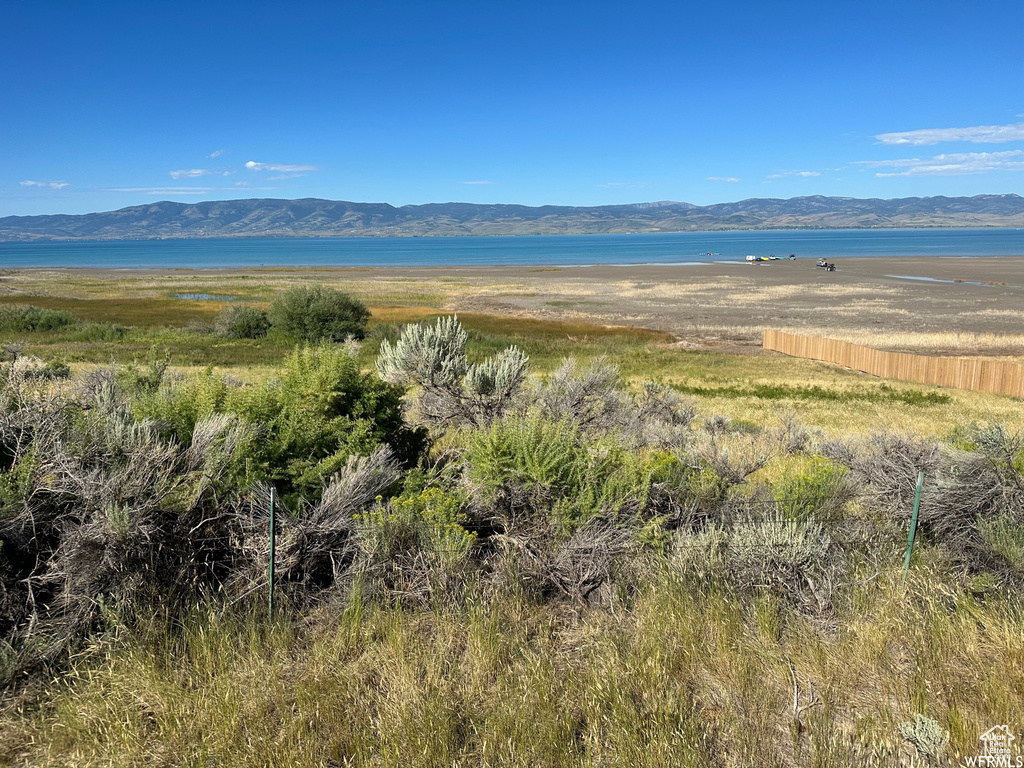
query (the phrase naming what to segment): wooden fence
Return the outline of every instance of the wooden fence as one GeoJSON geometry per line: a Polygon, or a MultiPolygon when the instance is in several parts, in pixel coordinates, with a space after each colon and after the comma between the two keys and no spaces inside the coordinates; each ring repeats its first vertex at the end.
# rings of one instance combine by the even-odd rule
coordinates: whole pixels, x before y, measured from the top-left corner
{"type": "Polygon", "coordinates": [[[954,388],[991,392],[1024,398],[1024,365],[974,358],[929,356],[888,352],[834,339],[796,335],[773,330],[764,330],[763,349],[778,351],[787,355],[831,362],[856,370],[881,377],[954,388]]]}

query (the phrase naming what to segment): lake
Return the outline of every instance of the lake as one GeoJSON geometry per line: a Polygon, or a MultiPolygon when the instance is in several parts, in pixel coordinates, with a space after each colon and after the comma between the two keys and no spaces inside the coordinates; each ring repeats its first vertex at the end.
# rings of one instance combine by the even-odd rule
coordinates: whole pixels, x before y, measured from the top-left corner
{"type": "Polygon", "coordinates": [[[333,266],[337,267],[535,265],[583,266],[602,264],[684,263],[741,260],[748,254],[785,257],[794,252],[799,258],[888,257],[914,256],[959,257],[1024,255],[1024,229],[910,229],[892,230],[739,231],[732,232],[512,237],[360,238],[258,238],[0,243],[0,268],[59,267],[94,268],[234,268],[269,266],[333,266]]]}

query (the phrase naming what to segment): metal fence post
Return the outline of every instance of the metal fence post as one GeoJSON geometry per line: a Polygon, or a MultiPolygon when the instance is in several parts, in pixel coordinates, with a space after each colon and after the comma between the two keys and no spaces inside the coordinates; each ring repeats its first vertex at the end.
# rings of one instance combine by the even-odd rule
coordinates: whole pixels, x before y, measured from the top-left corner
{"type": "Polygon", "coordinates": [[[270,488],[269,527],[269,554],[268,571],[269,583],[268,612],[271,619],[274,615],[275,571],[275,552],[276,536],[275,513],[275,489],[271,484],[270,488]]]}
{"type": "Polygon", "coordinates": [[[924,471],[919,471],[916,488],[915,498],[913,510],[908,537],[907,547],[904,561],[903,576],[906,577],[909,569],[914,542],[916,534],[921,496],[922,492],[924,475],[924,471]]]}

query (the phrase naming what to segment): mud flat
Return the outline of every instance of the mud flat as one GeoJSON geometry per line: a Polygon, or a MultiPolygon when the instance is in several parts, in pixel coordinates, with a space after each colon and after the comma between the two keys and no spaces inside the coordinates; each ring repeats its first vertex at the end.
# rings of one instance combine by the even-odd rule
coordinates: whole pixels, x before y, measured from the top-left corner
{"type": "Polygon", "coordinates": [[[0,289],[9,294],[139,298],[203,291],[221,295],[239,287],[238,300],[265,301],[277,290],[305,282],[331,285],[357,295],[372,306],[422,305],[446,310],[553,319],[573,319],[662,330],[677,335],[681,346],[752,352],[758,348],[763,328],[836,337],[884,348],[929,353],[1024,358],[1024,256],[995,257],[848,258],[836,260],[837,272],[825,272],[807,258],[754,264],[732,261],[696,263],[575,267],[470,267],[304,268],[133,270],[92,269],[22,270],[6,275],[0,289]]]}

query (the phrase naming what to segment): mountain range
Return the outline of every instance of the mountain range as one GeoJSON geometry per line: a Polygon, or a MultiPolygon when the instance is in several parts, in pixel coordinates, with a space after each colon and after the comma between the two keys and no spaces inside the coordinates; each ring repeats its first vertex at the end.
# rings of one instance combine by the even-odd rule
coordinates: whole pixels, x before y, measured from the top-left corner
{"type": "Polygon", "coordinates": [[[672,201],[587,207],[454,203],[395,206],[385,203],[363,203],[317,199],[247,199],[186,203],[163,201],[106,212],[72,215],[9,216],[0,219],[0,241],[95,240],[244,237],[445,236],[595,234],[776,229],[909,228],[964,227],[1024,227],[1024,197],[1013,194],[966,197],[922,197],[883,199],[813,196],[784,199],[759,198],[704,206],[672,201]]]}

